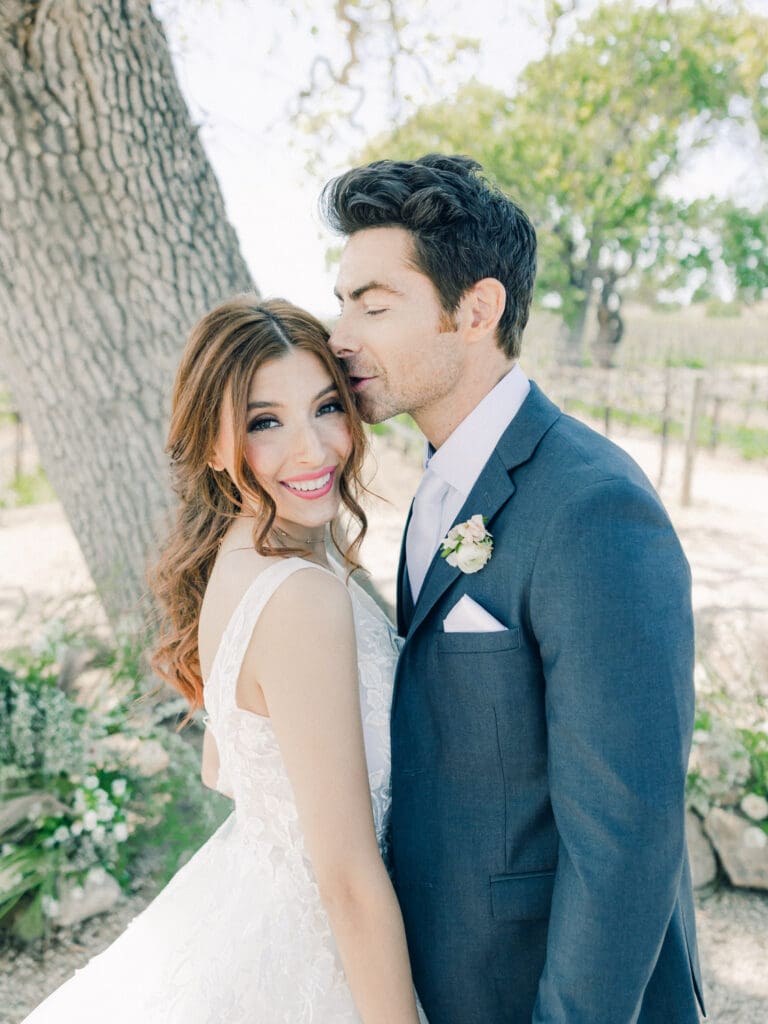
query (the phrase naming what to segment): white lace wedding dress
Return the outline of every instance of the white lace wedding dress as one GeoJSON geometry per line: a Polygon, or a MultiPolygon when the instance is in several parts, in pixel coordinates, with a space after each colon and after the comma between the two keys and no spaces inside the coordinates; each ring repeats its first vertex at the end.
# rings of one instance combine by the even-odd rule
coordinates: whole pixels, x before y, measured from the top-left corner
{"type": "MultiPolygon", "coordinates": [[[[267,567],[246,591],[223,635],[204,692],[206,709],[220,756],[219,788],[234,796],[235,811],[106,952],[95,957],[25,1019],[26,1024],[243,1024],[348,1024],[359,1021],[308,857],[290,785],[270,720],[236,707],[235,690],[239,669],[258,616],[272,594],[289,575],[312,564],[300,558],[286,558],[267,567]]],[[[389,808],[390,763],[389,716],[397,651],[391,625],[369,596],[353,581],[350,586],[357,638],[361,706],[376,832],[383,845],[389,808]]]]}

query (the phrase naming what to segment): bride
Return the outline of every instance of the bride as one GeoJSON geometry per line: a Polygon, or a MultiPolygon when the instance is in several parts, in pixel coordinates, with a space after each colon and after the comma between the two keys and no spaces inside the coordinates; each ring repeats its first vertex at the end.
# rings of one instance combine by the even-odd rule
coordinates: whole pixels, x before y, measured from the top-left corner
{"type": "Polygon", "coordinates": [[[381,855],[389,805],[389,713],[396,653],[390,625],[371,599],[349,578],[366,520],[356,500],[365,438],[342,370],[327,347],[327,331],[315,318],[284,301],[242,295],[215,308],[194,329],[184,350],[174,389],[169,444],[180,502],[177,523],[154,575],[154,590],[166,617],[154,663],[157,670],[206,715],[202,781],[232,796],[235,806],[230,817],[116,941],[34,1010],[26,1023],[197,1024],[332,1024],[419,1021],[400,909],[381,855]],[[361,534],[342,554],[344,566],[329,560],[325,541],[341,504],[357,519],[361,534]]]}

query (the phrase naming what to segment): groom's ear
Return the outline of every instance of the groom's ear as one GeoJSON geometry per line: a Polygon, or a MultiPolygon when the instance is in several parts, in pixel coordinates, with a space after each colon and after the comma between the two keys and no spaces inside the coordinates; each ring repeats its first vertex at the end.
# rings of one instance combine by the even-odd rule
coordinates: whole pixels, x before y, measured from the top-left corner
{"type": "Polygon", "coordinates": [[[506,300],[506,289],[498,279],[489,277],[478,281],[468,289],[462,300],[466,317],[468,341],[479,340],[495,333],[497,326],[505,308],[506,300]]]}

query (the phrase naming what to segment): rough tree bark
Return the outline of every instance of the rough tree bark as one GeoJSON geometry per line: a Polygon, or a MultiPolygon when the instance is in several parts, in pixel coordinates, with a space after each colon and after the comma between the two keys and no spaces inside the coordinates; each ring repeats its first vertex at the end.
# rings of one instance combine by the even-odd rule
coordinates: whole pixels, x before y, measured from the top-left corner
{"type": "Polygon", "coordinates": [[[145,0],[4,0],[0,9],[0,354],[2,373],[35,437],[46,470],[62,502],[111,621],[117,623],[138,607],[147,558],[170,503],[164,446],[170,386],[183,341],[196,317],[219,299],[253,285],[226,214],[220,190],[179,90],[163,31],[145,0]]]}

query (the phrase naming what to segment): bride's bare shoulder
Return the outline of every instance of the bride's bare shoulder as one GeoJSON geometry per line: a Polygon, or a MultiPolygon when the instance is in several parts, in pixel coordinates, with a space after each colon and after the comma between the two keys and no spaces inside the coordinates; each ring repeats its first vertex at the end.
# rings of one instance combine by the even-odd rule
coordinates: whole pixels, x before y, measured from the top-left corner
{"type": "Polygon", "coordinates": [[[256,579],[274,562],[274,558],[267,558],[252,549],[220,551],[211,571],[201,605],[198,626],[198,647],[203,677],[207,677],[207,670],[211,663],[224,631],[235,610],[246,592],[256,579]]]}
{"type": "Polygon", "coordinates": [[[328,617],[334,618],[345,613],[351,606],[350,596],[346,586],[332,570],[306,560],[273,594],[262,616],[273,627],[281,621],[296,627],[307,621],[322,621],[328,617]]]}
{"type": "MultiPolygon", "coordinates": [[[[216,561],[207,585],[201,608],[198,630],[198,647],[204,679],[212,662],[224,631],[236,608],[251,585],[269,568],[282,560],[277,557],[265,557],[252,550],[223,552],[216,561]]],[[[342,581],[330,571],[308,561],[285,580],[270,599],[262,615],[271,630],[297,627],[320,616],[333,618],[344,617],[350,604],[349,595],[342,581]]]]}
{"type": "Polygon", "coordinates": [[[253,549],[232,549],[221,551],[217,557],[208,579],[204,601],[215,598],[217,603],[229,597],[237,601],[256,578],[277,560],[273,557],[265,557],[253,549]]]}

